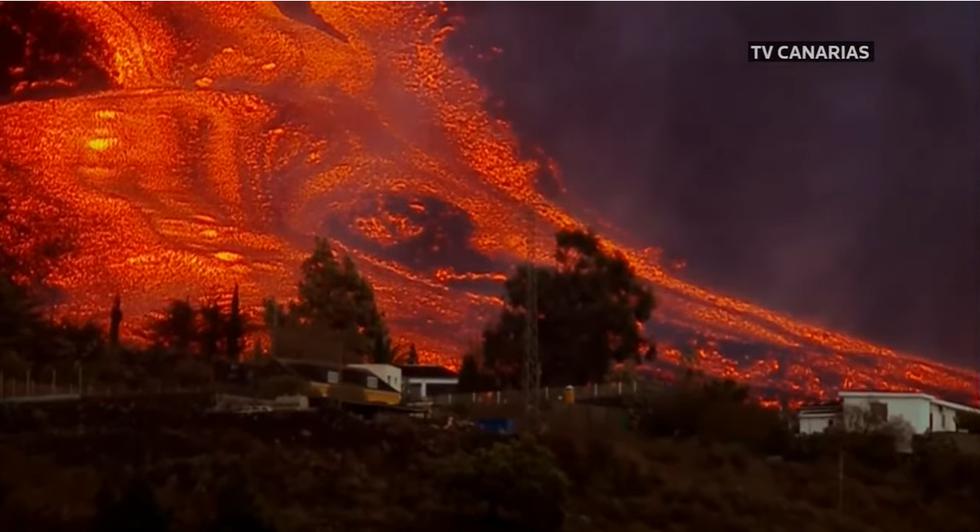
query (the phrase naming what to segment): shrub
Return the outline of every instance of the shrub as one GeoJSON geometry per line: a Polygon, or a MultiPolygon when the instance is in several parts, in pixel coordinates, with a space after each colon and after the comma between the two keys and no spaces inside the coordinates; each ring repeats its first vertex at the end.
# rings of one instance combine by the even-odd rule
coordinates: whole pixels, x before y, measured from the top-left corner
{"type": "Polygon", "coordinates": [[[741,443],[755,450],[772,453],[782,453],[790,447],[791,437],[788,426],[775,411],[769,410],[749,401],[747,389],[731,381],[710,381],[703,383],[689,381],[677,389],[641,395],[630,407],[635,426],[641,433],[654,436],[696,437],[704,441],[741,443]]]}
{"type": "Polygon", "coordinates": [[[973,412],[967,412],[959,411],[956,415],[956,425],[958,430],[964,430],[972,434],[980,434],[980,414],[973,412]]]}
{"type": "Polygon", "coordinates": [[[307,395],[309,392],[309,382],[299,377],[291,375],[275,375],[260,380],[258,384],[258,392],[261,397],[272,398],[285,395],[307,395]]]}
{"type": "Polygon", "coordinates": [[[508,442],[499,442],[471,453],[457,452],[437,468],[439,481],[448,497],[447,503],[457,510],[457,517],[478,519],[489,525],[509,528],[513,527],[536,530],[560,530],[564,519],[564,504],[568,482],[549,451],[531,440],[513,440],[508,442]]]}

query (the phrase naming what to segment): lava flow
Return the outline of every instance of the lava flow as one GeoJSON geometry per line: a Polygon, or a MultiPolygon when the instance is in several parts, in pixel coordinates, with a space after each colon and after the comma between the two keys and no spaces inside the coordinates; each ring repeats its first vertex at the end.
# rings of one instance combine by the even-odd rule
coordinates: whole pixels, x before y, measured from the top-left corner
{"type": "MultiPolygon", "coordinates": [[[[68,295],[57,312],[80,318],[103,318],[113,294],[121,293],[128,317],[147,315],[172,297],[214,295],[240,283],[244,302],[256,307],[263,297],[293,295],[299,262],[310,249],[314,233],[328,236],[349,251],[375,286],[377,297],[398,340],[415,342],[424,358],[451,364],[500,306],[495,287],[514,263],[526,256],[529,221],[536,224],[535,257],[546,262],[553,247],[551,228],[583,225],[540,186],[556,172],[552,161],[524,158],[510,126],[488,114],[482,89],[442,48],[451,29],[442,23],[443,6],[378,4],[312,4],[306,13],[285,12],[272,3],[69,3],[34,6],[62,24],[62,34],[77,33],[84,44],[73,58],[47,53],[46,62],[67,66],[35,73],[40,39],[22,18],[15,29],[24,36],[24,60],[9,69],[8,103],[0,105],[0,135],[6,142],[0,154],[0,191],[11,207],[0,227],[0,244],[25,258],[48,238],[70,243],[52,268],[47,280],[68,295]],[[27,239],[10,220],[33,227],[27,239]]],[[[823,397],[840,386],[925,390],[975,399],[977,373],[901,354],[852,337],[807,325],[743,301],[715,294],[676,277],[648,253],[607,242],[625,253],[641,274],[655,284],[660,303],[657,328],[663,360],[677,362],[676,344],[699,337],[698,358],[705,371],[808,397],[823,397]]],[[[141,326],[127,317],[130,335],[141,326]]]]}

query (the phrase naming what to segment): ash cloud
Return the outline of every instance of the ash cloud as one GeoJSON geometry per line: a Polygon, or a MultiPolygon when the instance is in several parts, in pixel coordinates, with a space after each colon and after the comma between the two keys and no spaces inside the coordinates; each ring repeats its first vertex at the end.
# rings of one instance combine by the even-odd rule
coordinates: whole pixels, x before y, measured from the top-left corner
{"type": "Polygon", "coordinates": [[[899,348],[974,367],[978,364],[978,315],[980,130],[980,8],[975,5],[802,5],[578,4],[571,6],[497,4],[460,6],[465,23],[449,44],[486,87],[523,139],[540,145],[561,164],[570,196],[590,199],[592,208],[633,235],[635,244],[663,246],[668,257],[684,257],[689,279],[819,324],[899,348]],[[746,40],[875,40],[874,64],[749,64],[745,57],[746,40]],[[494,61],[476,61],[473,50],[504,49],[494,61]]]}

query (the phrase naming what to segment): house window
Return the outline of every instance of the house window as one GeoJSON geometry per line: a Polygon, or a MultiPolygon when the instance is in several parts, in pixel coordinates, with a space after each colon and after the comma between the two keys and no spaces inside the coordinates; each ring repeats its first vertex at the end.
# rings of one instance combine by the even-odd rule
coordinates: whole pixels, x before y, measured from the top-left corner
{"type": "Polygon", "coordinates": [[[882,422],[886,422],[888,419],[888,408],[886,403],[880,402],[875,401],[870,403],[870,410],[872,417],[875,421],[882,422]]]}
{"type": "Polygon", "coordinates": [[[327,380],[328,384],[335,384],[339,382],[339,373],[335,371],[329,371],[327,375],[327,380]]]}
{"type": "Polygon", "coordinates": [[[367,382],[366,383],[368,388],[373,389],[377,389],[378,387],[378,380],[377,378],[372,376],[368,376],[367,378],[367,382]]]}
{"type": "Polygon", "coordinates": [[[829,419],[828,422],[828,426],[831,427],[834,425],[834,419],[829,419]]]}

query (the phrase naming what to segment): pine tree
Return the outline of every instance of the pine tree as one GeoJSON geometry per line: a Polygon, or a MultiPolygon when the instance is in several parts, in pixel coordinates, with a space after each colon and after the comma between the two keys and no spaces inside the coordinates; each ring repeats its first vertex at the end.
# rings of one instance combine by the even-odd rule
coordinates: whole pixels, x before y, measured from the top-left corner
{"type": "Polygon", "coordinates": [[[236,362],[238,361],[242,350],[242,338],[245,326],[240,310],[239,287],[236,282],[233,292],[230,309],[230,313],[227,324],[226,353],[229,360],[236,362]]]}

